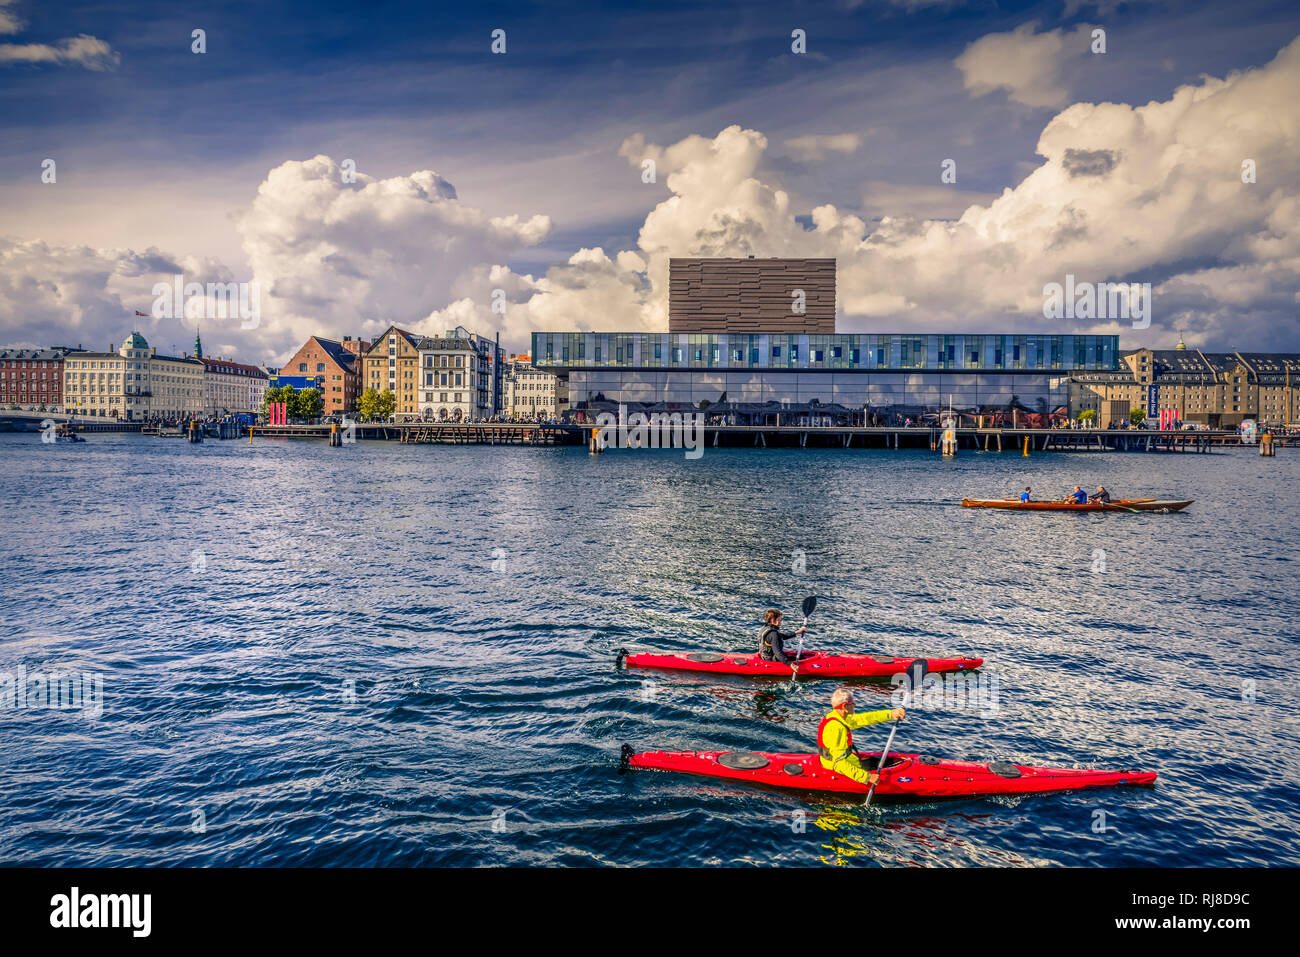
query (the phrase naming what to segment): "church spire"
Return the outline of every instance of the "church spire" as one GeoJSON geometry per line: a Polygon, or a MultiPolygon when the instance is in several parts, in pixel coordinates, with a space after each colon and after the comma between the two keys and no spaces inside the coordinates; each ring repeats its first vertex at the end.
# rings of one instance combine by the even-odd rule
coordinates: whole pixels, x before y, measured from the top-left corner
{"type": "Polygon", "coordinates": [[[1176,351],[1186,351],[1187,347],[1180,332],[1180,337],[1178,343],[1175,347],[1176,351]]]}
{"type": "Polygon", "coordinates": [[[194,346],[194,352],[195,358],[202,358],[203,355],[198,324],[196,322],[196,336],[194,346]]]}

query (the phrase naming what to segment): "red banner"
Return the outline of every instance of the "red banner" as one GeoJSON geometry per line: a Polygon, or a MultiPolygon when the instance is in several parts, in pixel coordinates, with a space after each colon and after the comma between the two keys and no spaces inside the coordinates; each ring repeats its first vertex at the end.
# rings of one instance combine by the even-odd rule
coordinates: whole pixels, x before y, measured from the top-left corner
{"type": "Polygon", "coordinates": [[[273,425],[287,425],[287,403],[268,403],[268,424],[273,425]]]}

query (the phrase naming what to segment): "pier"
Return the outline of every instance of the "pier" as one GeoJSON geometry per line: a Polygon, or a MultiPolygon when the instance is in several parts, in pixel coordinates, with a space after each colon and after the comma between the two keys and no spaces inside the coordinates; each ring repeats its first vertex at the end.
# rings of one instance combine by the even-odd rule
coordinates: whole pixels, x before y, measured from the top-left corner
{"type": "MultiPolygon", "coordinates": [[[[1219,449],[1253,446],[1236,431],[1083,430],[965,427],[950,430],[934,426],[857,426],[784,424],[776,425],[704,425],[701,430],[705,447],[884,449],[923,449],[942,453],[945,433],[952,433],[949,452],[958,455],[974,452],[1001,452],[1020,455],[1048,452],[1125,452],[1203,454],[1219,449]]],[[[588,445],[593,423],[536,423],[366,422],[353,425],[350,437],[360,441],[394,441],[404,444],[551,446],[588,445]]],[[[207,438],[232,439],[244,437],[329,440],[332,428],[342,438],[348,430],[330,424],[237,426],[234,422],[206,423],[202,431],[207,438]]],[[[39,431],[43,419],[67,424],[78,432],[141,432],[141,423],[115,420],[74,419],[64,414],[11,413],[0,415],[0,431],[39,431]]],[[[1300,436],[1269,435],[1265,455],[1300,444],[1300,436]]],[[[144,428],[146,434],[183,437],[186,431],[173,427],[162,429],[144,428]]]]}
{"type": "MultiPolygon", "coordinates": [[[[957,455],[972,451],[1017,453],[1066,452],[1130,452],[1200,454],[1244,445],[1236,431],[1062,430],[970,427],[954,429],[957,455]]],[[[818,448],[863,449],[871,448],[940,450],[945,429],[933,427],[885,427],[808,426],[787,424],[779,425],[704,425],[702,431],[705,447],[818,448]]],[[[356,440],[396,441],[405,444],[511,445],[534,446],[587,445],[592,424],[485,423],[424,423],[358,423],[353,427],[356,440]]],[[[250,430],[253,437],[329,439],[331,425],[259,425],[250,430]]],[[[1271,445],[1278,449],[1297,442],[1278,436],[1271,445]]]]}
{"type": "MultiPolygon", "coordinates": [[[[535,446],[582,445],[589,427],[576,425],[525,423],[440,423],[423,422],[395,424],[366,422],[351,426],[355,440],[396,441],[403,444],[510,445],[535,446]]],[[[245,431],[253,437],[329,439],[332,428],[346,434],[339,426],[323,425],[259,425],[245,431]]]]}

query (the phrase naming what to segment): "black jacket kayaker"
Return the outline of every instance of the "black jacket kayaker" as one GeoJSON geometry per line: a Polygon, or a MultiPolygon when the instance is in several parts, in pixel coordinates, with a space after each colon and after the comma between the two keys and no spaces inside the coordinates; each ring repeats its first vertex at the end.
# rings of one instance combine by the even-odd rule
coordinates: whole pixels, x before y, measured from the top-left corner
{"type": "Polygon", "coordinates": [[[807,628],[801,627],[793,632],[781,632],[780,627],[784,614],[776,609],[767,609],[764,614],[765,623],[759,634],[759,654],[762,659],[768,661],[776,661],[788,664],[795,661],[795,655],[785,653],[783,642],[804,633],[807,628]]]}
{"type": "Polygon", "coordinates": [[[1109,504],[1111,501],[1111,497],[1108,491],[1102,486],[1098,486],[1097,492],[1091,497],[1091,500],[1096,503],[1104,503],[1109,504]]]}

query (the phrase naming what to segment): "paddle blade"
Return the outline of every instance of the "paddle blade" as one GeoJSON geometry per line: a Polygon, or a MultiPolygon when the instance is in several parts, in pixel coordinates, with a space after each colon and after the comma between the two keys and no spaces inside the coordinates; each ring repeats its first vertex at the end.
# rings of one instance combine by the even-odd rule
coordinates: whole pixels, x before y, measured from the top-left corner
{"type": "Polygon", "coordinates": [[[816,596],[808,596],[803,601],[801,607],[802,615],[805,619],[811,616],[817,604],[817,600],[816,596]]]}
{"type": "Polygon", "coordinates": [[[905,687],[906,691],[919,692],[923,690],[924,680],[929,672],[929,664],[927,659],[916,659],[909,664],[906,670],[907,680],[905,687]]]}

